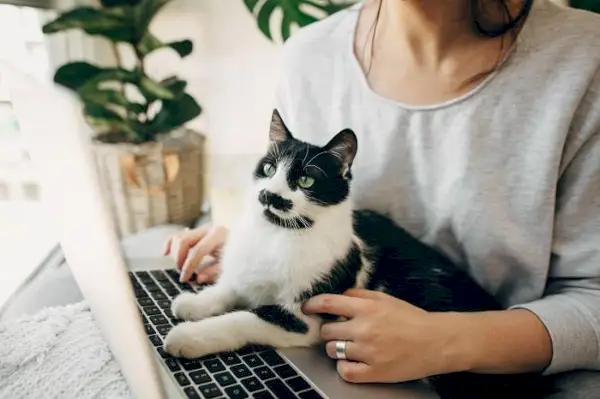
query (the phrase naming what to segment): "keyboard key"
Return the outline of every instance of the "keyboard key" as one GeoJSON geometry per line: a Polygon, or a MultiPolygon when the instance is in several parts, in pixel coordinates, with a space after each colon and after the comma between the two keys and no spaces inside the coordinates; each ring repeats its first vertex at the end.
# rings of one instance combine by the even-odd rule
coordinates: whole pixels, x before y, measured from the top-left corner
{"type": "Polygon", "coordinates": [[[224,373],[219,373],[214,375],[215,380],[223,387],[225,387],[233,384],[236,382],[232,374],[228,372],[222,372],[224,373]]]}
{"type": "Polygon", "coordinates": [[[224,363],[231,366],[232,365],[239,364],[242,362],[236,354],[231,352],[226,352],[228,353],[224,353],[220,354],[220,358],[222,359],[224,363]]]}
{"type": "Polygon", "coordinates": [[[295,396],[291,390],[279,379],[275,379],[265,382],[265,383],[270,390],[274,393],[277,398],[294,398],[295,396]]]}
{"type": "Polygon", "coordinates": [[[249,368],[242,364],[239,365],[231,366],[231,370],[236,377],[241,379],[252,375],[252,373],[249,368]]]}
{"type": "Polygon", "coordinates": [[[158,283],[162,288],[166,289],[171,288],[175,288],[175,287],[171,281],[167,278],[165,276],[165,280],[162,280],[158,281],[158,283]]]}
{"type": "Polygon", "coordinates": [[[313,390],[311,390],[299,394],[299,397],[302,399],[323,399],[323,398],[320,394],[313,390]]]}
{"type": "Polygon", "coordinates": [[[285,360],[276,352],[273,350],[268,350],[270,351],[263,352],[258,355],[270,366],[275,366],[283,364],[285,364],[285,360]]]}
{"type": "Polygon", "coordinates": [[[168,278],[164,273],[162,270],[155,270],[150,272],[154,278],[160,282],[160,281],[167,280],[168,278]]]}
{"type": "Polygon", "coordinates": [[[203,385],[199,387],[198,388],[200,392],[204,398],[213,398],[222,395],[222,391],[218,388],[216,384],[212,383],[209,384],[203,385]]]}
{"type": "Polygon", "coordinates": [[[150,321],[155,325],[166,324],[168,323],[168,321],[161,313],[160,315],[156,315],[152,316],[149,317],[150,321]]]}
{"type": "Polygon", "coordinates": [[[154,303],[151,298],[147,297],[137,298],[139,305],[143,307],[146,306],[153,305],[154,303]]]}
{"type": "Polygon", "coordinates": [[[163,311],[165,315],[169,318],[174,318],[174,316],[170,309],[164,309],[163,311]]]}
{"type": "Polygon", "coordinates": [[[243,355],[248,355],[252,353],[256,353],[272,349],[267,346],[259,345],[247,345],[236,351],[239,355],[245,356],[243,355]]]}
{"type": "Polygon", "coordinates": [[[297,374],[297,373],[290,365],[286,364],[284,365],[278,366],[272,369],[280,376],[280,377],[284,379],[298,375],[297,374]]]}
{"type": "Polygon", "coordinates": [[[174,375],[179,385],[184,386],[190,385],[190,381],[189,380],[184,373],[180,372],[179,373],[175,373],[174,375]]]}
{"type": "Polygon", "coordinates": [[[158,333],[164,337],[166,336],[172,327],[170,324],[161,324],[156,326],[156,331],[157,329],[158,333]]]}
{"type": "Polygon", "coordinates": [[[181,292],[175,288],[169,288],[164,290],[171,298],[174,298],[178,296],[181,292]]]}
{"type": "Polygon", "coordinates": [[[167,297],[164,293],[160,292],[151,292],[151,296],[155,299],[158,300],[162,300],[167,299],[167,297]]]}
{"type": "Polygon", "coordinates": [[[147,298],[148,296],[147,292],[143,289],[134,289],[134,293],[137,299],[138,298],[147,298]]]}
{"type": "Polygon", "coordinates": [[[148,306],[144,306],[143,309],[146,315],[151,316],[160,314],[160,310],[156,306],[152,305],[148,306]]]}
{"type": "Polygon", "coordinates": [[[248,398],[248,394],[240,385],[236,385],[225,389],[225,391],[229,399],[243,399],[248,398]]]}
{"type": "Polygon", "coordinates": [[[264,366],[254,369],[255,374],[262,380],[267,380],[272,378],[276,376],[275,375],[268,367],[264,366]]]}
{"type": "Polygon", "coordinates": [[[252,392],[260,390],[264,388],[264,385],[255,377],[252,377],[241,380],[242,383],[246,389],[252,392]]]}
{"type": "Polygon", "coordinates": [[[157,301],[158,306],[163,309],[170,309],[171,305],[171,301],[167,299],[165,300],[161,300],[157,301]]]}
{"type": "Polygon", "coordinates": [[[138,271],[137,273],[136,271],[136,276],[142,281],[154,281],[146,271],[138,271]]]}
{"type": "Polygon", "coordinates": [[[165,360],[165,362],[167,365],[170,371],[177,371],[181,369],[179,365],[175,359],[173,358],[169,358],[165,360]]]}
{"type": "Polygon", "coordinates": [[[189,371],[193,370],[197,370],[203,367],[200,361],[196,359],[181,359],[180,361],[183,368],[189,371]]]}
{"type": "Polygon", "coordinates": [[[161,357],[165,359],[169,358],[173,358],[172,357],[170,354],[166,353],[162,347],[158,347],[156,348],[161,357]]]}
{"type": "Polygon", "coordinates": [[[156,335],[150,335],[149,338],[152,344],[157,347],[162,345],[162,340],[156,335]]]}
{"type": "Polygon", "coordinates": [[[147,335],[152,335],[156,334],[156,333],[152,327],[148,324],[144,324],[145,331],[147,335]]]}
{"type": "Polygon", "coordinates": [[[310,388],[310,386],[302,377],[298,376],[285,381],[290,388],[296,392],[300,392],[310,388]]]}
{"type": "Polygon", "coordinates": [[[265,363],[255,354],[250,354],[252,355],[247,355],[242,358],[246,364],[253,368],[256,367],[263,365],[265,363]]]}
{"type": "Polygon", "coordinates": [[[203,384],[210,382],[211,382],[211,379],[208,373],[204,370],[198,370],[190,373],[190,377],[191,377],[193,382],[198,385],[203,384]]]}
{"type": "Polygon", "coordinates": [[[225,370],[225,368],[222,362],[218,359],[210,359],[203,362],[205,367],[207,368],[209,372],[213,373],[220,372],[225,370]]]}
{"type": "Polygon", "coordinates": [[[164,270],[167,275],[177,282],[179,281],[179,277],[180,273],[175,269],[166,269],[168,270],[164,270]]]}
{"type": "Polygon", "coordinates": [[[198,393],[193,387],[190,386],[183,389],[188,399],[201,399],[200,395],[198,393]]]}
{"type": "Polygon", "coordinates": [[[256,399],[276,399],[270,392],[265,390],[265,391],[258,392],[253,394],[253,398],[256,399]]]}
{"type": "Polygon", "coordinates": [[[144,283],[144,287],[150,292],[162,291],[161,290],[160,288],[155,282],[151,281],[153,282],[144,283]]]}

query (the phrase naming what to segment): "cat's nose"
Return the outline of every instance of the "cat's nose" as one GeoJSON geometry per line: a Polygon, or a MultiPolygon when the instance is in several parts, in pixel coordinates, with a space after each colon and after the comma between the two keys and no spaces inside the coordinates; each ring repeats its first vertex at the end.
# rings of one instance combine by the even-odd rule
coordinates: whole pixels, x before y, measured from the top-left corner
{"type": "Polygon", "coordinates": [[[258,199],[261,204],[266,206],[270,206],[278,210],[283,211],[288,211],[292,209],[293,205],[292,201],[284,198],[279,195],[263,189],[259,193],[258,199]]]}

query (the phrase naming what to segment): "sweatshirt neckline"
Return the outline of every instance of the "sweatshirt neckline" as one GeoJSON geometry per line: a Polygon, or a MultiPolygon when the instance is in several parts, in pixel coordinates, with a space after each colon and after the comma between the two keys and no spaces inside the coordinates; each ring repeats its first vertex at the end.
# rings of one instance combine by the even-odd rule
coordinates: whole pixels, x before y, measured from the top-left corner
{"type": "Polygon", "coordinates": [[[501,70],[523,44],[524,40],[527,36],[530,29],[538,1],[534,0],[530,13],[516,39],[506,53],[496,69],[482,81],[466,93],[448,100],[431,104],[421,105],[416,105],[394,100],[383,96],[374,91],[369,83],[365,74],[354,52],[354,44],[357,31],[358,20],[361,9],[365,2],[364,0],[357,3],[351,7],[349,22],[350,32],[346,35],[346,39],[344,45],[344,57],[348,58],[350,66],[352,80],[356,80],[362,89],[377,100],[391,105],[400,108],[411,111],[430,111],[437,110],[453,106],[468,100],[474,97],[485,88],[503,71],[501,70]]]}

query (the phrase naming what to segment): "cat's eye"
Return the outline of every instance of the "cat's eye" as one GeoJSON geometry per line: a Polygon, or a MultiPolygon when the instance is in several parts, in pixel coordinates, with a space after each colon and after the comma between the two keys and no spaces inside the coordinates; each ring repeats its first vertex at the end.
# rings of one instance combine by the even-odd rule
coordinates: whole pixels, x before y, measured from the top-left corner
{"type": "Polygon", "coordinates": [[[263,171],[264,173],[267,177],[271,177],[275,175],[276,171],[276,167],[271,163],[265,163],[263,167],[263,171]]]}
{"type": "Polygon", "coordinates": [[[307,176],[301,176],[298,180],[298,186],[304,189],[307,189],[311,187],[314,183],[314,178],[307,176]]]}

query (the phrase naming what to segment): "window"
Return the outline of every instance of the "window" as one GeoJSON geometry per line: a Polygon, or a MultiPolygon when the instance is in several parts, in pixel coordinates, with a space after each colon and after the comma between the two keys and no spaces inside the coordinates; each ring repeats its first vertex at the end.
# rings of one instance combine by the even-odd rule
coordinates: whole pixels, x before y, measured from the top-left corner
{"type": "MultiPolygon", "coordinates": [[[[24,280],[47,255],[57,243],[40,200],[40,187],[24,141],[19,130],[19,122],[14,115],[10,100],[10,95],[0,79],[0,241],[2,249],[0,253],[0,306],[11,296],[24,280]]],[[[0,4],[0,59],[7,60],[16,67],[43,79],[50,79],[52,71],[47,42],[41,30],[44,21],[52,16],[53,12],[39,8],[4,4],[0,4]]],[[[36,1],[30,0],[27,4],[32,4],[36,1]]]]}

